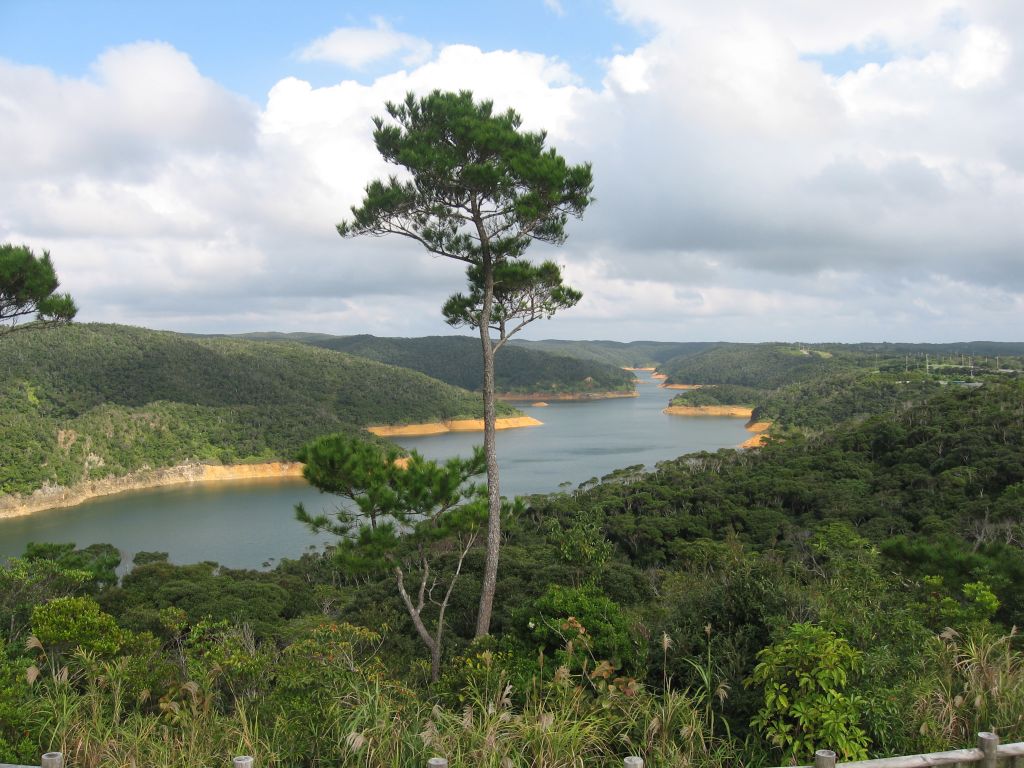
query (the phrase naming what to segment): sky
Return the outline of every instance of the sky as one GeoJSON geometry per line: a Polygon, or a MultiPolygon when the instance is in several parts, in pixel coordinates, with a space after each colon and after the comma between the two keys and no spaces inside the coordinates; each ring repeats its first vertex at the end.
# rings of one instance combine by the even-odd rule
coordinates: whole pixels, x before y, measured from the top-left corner
{"type": "Polygon", "coordinates": [[[0,0],[0,240],[51,252],[63,285],[81,305],[79,319],[191,332],[226,333],[265,330],[406,336],[452,333],[439,312],[445,298],[465,285],[461,264],[431,255],[406,238],[340,238],[335,230],[371,180],[396,172],[373,149],[372,118],[408,92],[469,89],[503,109],[513,107],[569,161],[593,164],[595,200],[561,247],[535,243],[528,257],[555,260],[585,297],[577,307],[529,327],[526,338],[776,341],[909,341],[1024,340],[1024,8],[1018,0],[612,0],[523,0],[507,2],[176,2],[0,0]]]}

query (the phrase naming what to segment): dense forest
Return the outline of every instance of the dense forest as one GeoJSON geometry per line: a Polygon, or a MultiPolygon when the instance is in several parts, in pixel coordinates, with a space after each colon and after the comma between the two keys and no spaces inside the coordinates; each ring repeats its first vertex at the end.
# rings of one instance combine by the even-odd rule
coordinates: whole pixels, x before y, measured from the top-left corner
{"type": "MultiPolygon", "coordinates": [[[[479,339],[466,336],[437,336],[413,338],[383,338],[370,335],[328,336],[321,334],[265,334],[248,334],[243,337],[270,341],[284,339],[293,340],[415,370],[452,385],[472,391],[480,389],[483,370],[479,339]]],[[[495,357],[495,386],[499,393],[577,394],[631,391],[634,385],[634,378],[619,365],[538,350],[530,346],[510,344],[495,357]]]]}
{"type": "Polygon", "coordinates": [[[606,363],[619,367],[656,367],[672,359],[680,359],[718,345],[714,342],[671,342],[639,341],[623,342],[595,340],[576,341],[572,340],[529,340],[515,339],[510,344],[529,349],[540,350],[555,354],[606,363]]]}
{"type": "Polygon", "coordinates": [[[325,431],[355,431],[370,424],[400,424],[482,416],[480,397],[410,370],[299,343],[273,345],[235,339],[206,339],[124,326],[85,324],[54,329],[44,334],[13,334],[0,338],[0,429],[5,439],[0,443],[0,494],[30,492],[46,483],[69,485],[81,480],[120,475],[144,467],[166,467],[188,460],[229,462],[296,457],[303,444],[325,431]]]}
{"type": "MultiPolygon", "coordinates": [[[[471,547],[464,562],[444,538],[395,555],[412,580],[424,545],[433,548],[433,583],[451,583],[446,651],[435,683],[391,571],[356,540],[261,571],[232,571],[213,564],[173,565],[160,553],[140,553],[122,581],[113,574],[119,555],[105,546],[35,545],[0,571],[0,760],[33,761],[40,748],[61,748],[83,765],[222,764],[230,753],[254,753],[260,766],[420,765],[437,753],[463,766],[619,765],[626,754],[639,754],[652,766],[778,765],[809,762],[815,748],[830,747],[848,759],[967,746],[978,730],[995,730],[1005,742],[1024,739],[1024,655],[1014,629],[1024,617],[1024,382],[994,376],[978,387],[876,380],[858,371],[830,371],[824,376],[777,387],[773,416],[805,424],[846,412],[853,417],[817,429],[789,430],[759,450],[693,454],[662,463],[652,473],[629,467],[565,493],[532,497],[509,509],[492,637],[472,641],[482,551],[471,547]]],[[[431,588],[420,618],[437,621],[440,595],[431,588]]]]}
{"type": "Polygon", "coordinates": [[[903,408],[946,386],[971,388],[987,381],[1014,380],[1024,375],[1024,349],[1020,344],[974,342],[962,345],[915,345],[905,344],[811,345],[721,345],[686,358],[673,360],[661,366],[668,376],[668,383],[699,383],[701,387],[682,391],[672,399],[671,405],[688,406],[741,405],[753,408],[753,421],[772,422],[774,436],[789,434],[794,430],[811,435],[848,420],[857,420],[903,408]]]}
{"type": "Polygon", "coordinates": [[[1017,370],[1024,368],[1024,343],[969,342],[958,344],[900,344],[878,343],[846,344],[750,344],[722,343],[677,356],[659,364],[658,369],[668,376],[668,384],[724,384],[770,389],[837,373],[860,369],[926,374],[943,371],[956,377],[966,377],[1007,368],[1017,370]]]}

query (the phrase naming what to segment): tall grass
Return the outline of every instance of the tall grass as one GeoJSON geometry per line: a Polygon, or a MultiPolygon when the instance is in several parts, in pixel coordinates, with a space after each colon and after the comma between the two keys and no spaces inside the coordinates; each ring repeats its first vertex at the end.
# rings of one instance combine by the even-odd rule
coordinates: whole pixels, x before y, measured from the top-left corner
{"type": "Polygon", "coordinates": [[[527,689],[514,697],[512,686],[499,675],[486,684],[468,684],[461,707],[445,707],[385,676],[371,658],[347,666],[306,654],[289,659],[287,650],[276,676],[267,676],[263,690],[248,697],[219,697],[212,679],[180,681],[160,697],[133,694],[129,659],[99,660],[85,653],[75,653],[61,672],[39,676],[32,712],[39,732],[49,735],[44,748],[62,751],[73,768],[114,768],[226,766],[234,754],[251,754],[262,768],[349,766],[363,768],[422,767],[431,755],[447,756],[451,765],[478,768],[566,768],[620,766],[623,756],[640,754],[649,766],[718,766],[735,764],[736,755],[728,740],[717,736],[705,702],[706,690],[653,692],[631,679],[613,678],[609,665],[572,675],[565,666],[546,678],[539,671],[527,689]],[[301,664],[301,674],[289,676],[289,663],[301,664]]]}
{"type": "Polygon", "coordinates": [[[928,674],[924,678],[916,700],[915,713],[920,723],[919,731],[924,749],[940,749],[952,744],[971,744],[979,731],[994,731],[1005,741],[1024,740],[1024,655],[1016,648],[1019,638],[1015,629],[1007,635],[997,635],[985,627],[963,636],[949,629],[934,641],[927,659],[928,674]]]}

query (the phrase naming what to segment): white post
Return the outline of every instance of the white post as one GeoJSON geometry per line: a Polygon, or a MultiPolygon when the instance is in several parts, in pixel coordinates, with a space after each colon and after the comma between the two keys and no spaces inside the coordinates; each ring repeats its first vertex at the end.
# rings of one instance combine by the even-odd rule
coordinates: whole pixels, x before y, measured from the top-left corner
{"type": "Polygon", "coordinates": [[[254,768],[255,763],[253,756],[235,756],[232,762],[233,768],[254,768]]]}
{"type": "Polygon", "coordinates": [[[836,753],[831,750],[822,749],[815,752],[815,768],[835,768],[836,764],[836,753]]]}
{"type": "Polygon", "coordinates": [[[41,760],[41,768],[63,768],[64,764],[62,752],[49,752],[42,755],[41,760]]]}
{"type": "Polygon", "coordinates": [[[629,756],[624,759],[624,768],[643,768],[644,762],[642,758],[638,756],[629,756]]]}
{"type": "Polygon", "coordinates": [[[428,760],[427,764],[428,768],[448,768],[448,759],[441,757],[433,757],[428,760]]]}
{"type": "Polygon", "coordinates": [[[996,768],[997,764],[997,750],[999,743],[999,738],[996,734],[988,732],[982,732],[978,734],[978,748],[982,750],[983,756],[981,763],[982,768],[996,768]]]}

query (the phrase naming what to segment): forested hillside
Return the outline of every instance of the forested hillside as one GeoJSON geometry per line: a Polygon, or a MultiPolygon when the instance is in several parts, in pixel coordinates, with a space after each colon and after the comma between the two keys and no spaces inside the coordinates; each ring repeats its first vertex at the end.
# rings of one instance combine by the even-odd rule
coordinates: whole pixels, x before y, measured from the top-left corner
{"type": "Polygon", "coordinates": [[[42,334],[13,334],[0,339],[0,428],[5,439],[0,443],[0,493],[26,493],[46,483],[62,484],[123,474],[139,468],[169,466],[187,459],[225,461],[294,457],[305,442],[325,432],[356,430],[365,425],[415,423],[482,415],[479,397],[416,372],[301,344],[266,344],[235,339],[205,339],[132,327],[88,324],[65,327],[42,334]]]}
{"type": "Polygon", "coordinates": [[[621,342],[600,340],[590,341],[555,340],[542,340],[538,341],[514,339],[511,345],[587,360],[597,361],[620,367],[655,367],[673,358],[682,358],[715,346],[717,342],[671,342],[641,341],[621,342]]]}
{"type": "MultiPolygon", "coordinates": [[[[648,764],[707,766],[807,764],[817,748],[836,749],[845,759],[923,752],[969,745],[977,731],[996,728],[1004,741],[1024,740],[1024,656],[1012,628],[1024,621],[1024,382],[1009,381],[976,388],[937,387],[888,412],[804,438],[795,435],[756,452],[701,453],[662,463],[654,473],[630,467],[572,492],[534,497],[508,521],[492,637],[472,641],[482,551],[471,549],[448,606],[449,642],[438,681],[433,683],[391,567],[343,556],[359,548],[308,554],[264,572],[230,571],[209,563],[175,567],[161,553],[142,553],[120,585],[113,573],[117,552],[105,547],[36,546],[1,572],[0,759],[28,760],[40,748],[59,747],[83,758],[116,755],[125,763],[198,766],[244,750],[268,766],[419,765],[436,753],[472,765],[621,765],[623,754],[640,754],[648,764]]],[[[431,578],[449,579],[459,562],[455,550],[439,547],[431,578]]],[[[438,606],[427,603],[423,616],[435,621],[438,606]]]]}
{"type": "Polygon", "coordinates": [[[741,405],[753,408],[753,421],[773,421],[775,435],[785,428],[816,432],[849,420],[861,419],[907,407],[936,392],[942,386],[967,386],[1018,379],[1022,376],[1021,344],[973,342],[962,344],[938,345],[893,344],[819,345],[741,344],[721,345],[689,357],[671,360],[660,368],[668,374],[668,383],[701,384],[700,388],[683,391],[672,399],[671,405],[688,406],[741,405]]]}
{"type": "Polygon", "coordinates": [[[727,384],[768,389],[820,376],[855,366],[858,362],[845,355],[793,345],[774,344],[723,344],[688,355],[671,359],[658,367],[660,371],[668,375],[667,383],[694,384],[727,384]]]}
{"type": "MultiPolygon", "coordinates": [[[[262,340],[291,339],[419,371],[439,380],[472,391],[480,389],[482,378],[482,363],[479,339],[465,336],[436,336],[413,338],[383,338],[370,335],[328,336],[317,334],[251,334],[251,338],[262,340]]],[[[502,393],[577,393],[630,391],[633,386],[633,376],[617,365],[594,360],[585,360],[560,352],[550,353],[530,347],[507,344],[495,357],[496,389],[502,393]]]]}
{"type": "Polygon", "coordinates": [[[752,344],[723,343],[667,360],[658,369],[668,376],[668,384],[728,384],[764,389],[771,389],[832,374],[859,369],[888,371],[894,373],[927,373],[945,372],[948,377],[962,377],[1005,369],[1024,369],[1024,343],[967,342],[952,344],[909,344],[873,343],[851,344],[788,344],[774,343],[752,344]]]}

